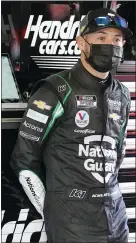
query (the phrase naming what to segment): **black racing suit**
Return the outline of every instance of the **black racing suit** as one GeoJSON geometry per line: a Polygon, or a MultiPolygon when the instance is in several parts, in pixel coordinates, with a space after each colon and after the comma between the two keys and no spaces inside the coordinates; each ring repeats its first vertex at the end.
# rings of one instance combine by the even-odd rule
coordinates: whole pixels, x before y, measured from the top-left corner
{"type": "Polygon", "coordinates": [[[124,156],[125,138],[126,128],[128,120],[130,108],[130,95],[128,90],[123,84],[109,76],[108,87],[104,90],[102,85],[96,81],[94,77],[87,72],[79,61],[71,70],[66,70],[57,74],[50,76],[32,96],[28,103],[28,107],[23,118],[20,128],[16,145],[11,158],[11,164],[20,181],[31,201],[40,213],[44,212],[45,226],[49,243],[50,242],[127,242],[128,236],[128,230],[125,204],[122,197],[118,184],[118,172],[124,156]],[[43,162],[46,172],[42,173],[41,166],[43,162]],[[46,189],[46,196],[45,194],[44,185],[46,189]]]}

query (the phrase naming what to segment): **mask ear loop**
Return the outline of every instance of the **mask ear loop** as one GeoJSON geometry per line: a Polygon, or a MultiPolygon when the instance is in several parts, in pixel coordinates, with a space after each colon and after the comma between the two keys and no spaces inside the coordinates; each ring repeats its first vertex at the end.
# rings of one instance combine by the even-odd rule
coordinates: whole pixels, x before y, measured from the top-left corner
{"type": "Polygon", "coordinates": [[[86,43],[90,46],[92,45],[87,41],[87,40],[82,37],[86,43]]]}
{"type": "MultiPolygon", "coordinates": [[[[83,38],[83,37],[82,35],[83,40],[90,46],[90,52],[91,50],[92,44],[90,44],[87,40],[83,38]]],[[[85,52],[83,51],[82,51],[84,54],[86,58],[87,61],[88,58],[85,52]]]]}

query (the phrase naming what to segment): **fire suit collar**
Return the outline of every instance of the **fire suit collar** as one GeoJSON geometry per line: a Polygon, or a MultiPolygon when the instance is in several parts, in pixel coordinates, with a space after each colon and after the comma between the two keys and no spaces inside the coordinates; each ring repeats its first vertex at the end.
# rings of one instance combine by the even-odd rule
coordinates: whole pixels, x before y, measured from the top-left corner
{"type": "Polygon", "coordinates": [[[79,82],[80,82],[81,85],[87,88],[92,88],[93,86],[93,90],[96,86],[96,89],[101,89],[105,88],[106,93],[112,92],[113,86],[113,79],[111,73],[109,73],[109,77],[107,81],[109,83],[105,85],[107,86],[102,85],[99,81],[99,78],[96,77],[90,74],[84,67],[81,62],[81,60],[79,60],[74,66],[71,71],[71,75],[74,76],[75,80],[79,82]]]}

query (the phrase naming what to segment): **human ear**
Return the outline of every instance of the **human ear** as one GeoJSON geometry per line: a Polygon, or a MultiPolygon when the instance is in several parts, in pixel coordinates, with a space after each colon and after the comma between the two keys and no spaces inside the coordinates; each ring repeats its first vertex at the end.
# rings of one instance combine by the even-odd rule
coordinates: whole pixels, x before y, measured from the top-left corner
{"type": "Polygon", "coordinates": [[[122,46],[124,46],[126,42],[126,40],[123,40],[122,42],[122,46]]]}
{"type": "Polygon", "coordinates": [[[82,51],[84,50],[84,40],[81,36],[77,36],[76,39],[77,44],[79,49],[82,51]]]}

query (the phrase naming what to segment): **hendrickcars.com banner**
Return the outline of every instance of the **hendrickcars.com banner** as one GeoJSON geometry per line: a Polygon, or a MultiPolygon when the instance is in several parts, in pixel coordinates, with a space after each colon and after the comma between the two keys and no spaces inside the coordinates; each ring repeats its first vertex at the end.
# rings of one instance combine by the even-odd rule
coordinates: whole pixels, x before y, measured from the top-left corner
{"type": "MultiPolygon", "coordinates": [[[[62,23],[61,21],[53,21],[49,20],[49,21],[44,20],[44,19],[43,15],[39,15],[37,18],[33,15],[32,14],[29,18],[29,19],[25,34],[24,39],[29,39],[31,48],[31,53],[34,53],[34,48],[37,47],[37,41],[38,43],[38,47],[39,55],[36,56],[32,55],[32,59],[36,62],[40,69],[41,68],[63,68],[65,69],[66,67],[71,68],[77,61],[79,57],[80,53],[80,51],[77,46],[75,38],[79,35],[80,27],[80,21],[75,21],[75,17],[74,15],[70,16],[70,19],[62,23]],[[39,39],[40,41],[37,40],[39,39]]],[[[81,19],[82,20],[84,16],[82,16],[81,19]]]]}

